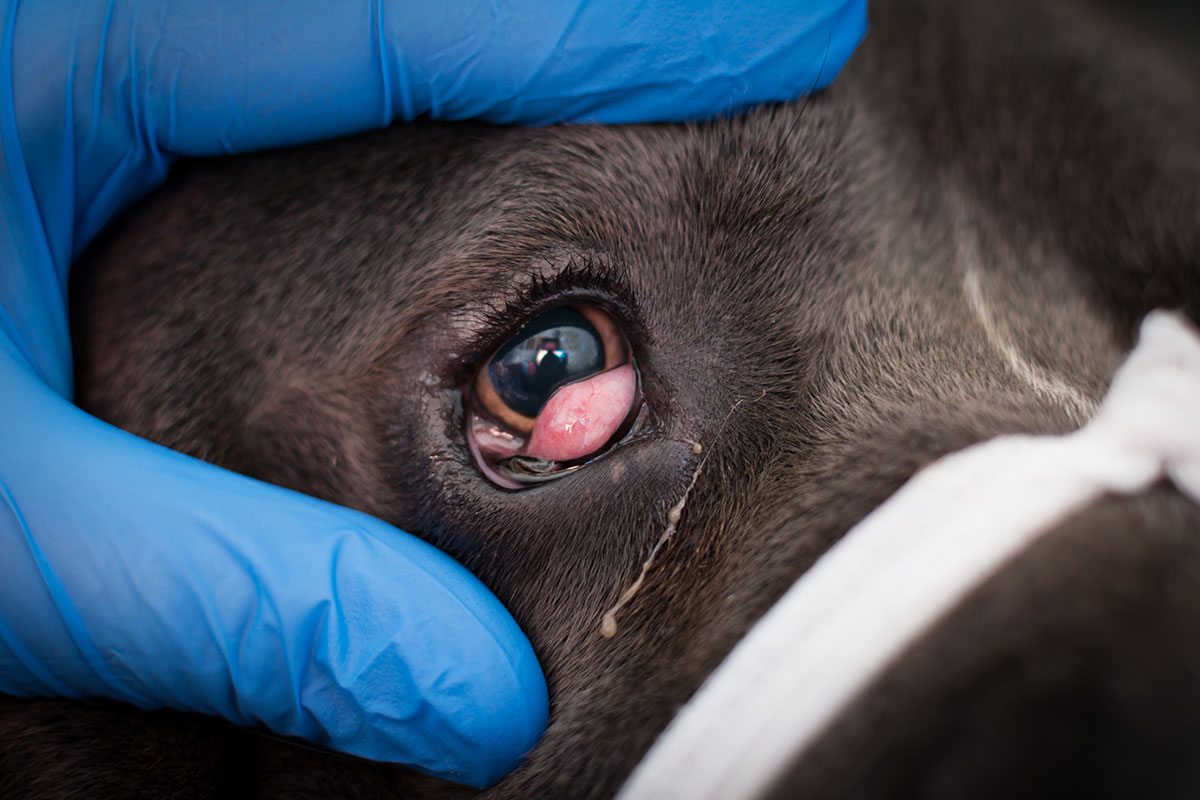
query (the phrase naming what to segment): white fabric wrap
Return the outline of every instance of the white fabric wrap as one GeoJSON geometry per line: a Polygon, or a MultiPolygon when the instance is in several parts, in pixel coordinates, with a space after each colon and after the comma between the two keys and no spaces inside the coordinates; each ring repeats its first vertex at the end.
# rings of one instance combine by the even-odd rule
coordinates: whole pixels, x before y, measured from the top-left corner
{"type": "Polygon", "coordinates": [[[1106,494],[1134,495],[1166,477],[1194,501],[1200,504],[1200,337],[1179,315],[1156,311],[1143,321],[1138,344],[1118,372],[1099,411],[1085,427],[1067,436],[1004,436],[946,456],[921,471],[825,554],[744,637],[662,734],[622,788],[618,800],[751,800],[760,796],[842,710],[908,646],[1005,563],[1062,520],[1106,494]]]}

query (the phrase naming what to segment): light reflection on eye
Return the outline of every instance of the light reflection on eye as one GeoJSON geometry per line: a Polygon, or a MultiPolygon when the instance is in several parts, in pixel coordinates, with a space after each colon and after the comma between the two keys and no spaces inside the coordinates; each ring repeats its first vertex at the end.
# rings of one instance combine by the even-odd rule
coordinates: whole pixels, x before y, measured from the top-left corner
{"type": "Polygon", "coordinates": [[[641,406],[638,378],[625,337],[607,313],[593,306],[572,305],[553,308],[530,321],[500,349],[477,374],[471,387],[466,434],[472,452],[483,473],[498,486],[513,489],[563,476],[603,454],[628,430],[641,406]]]}

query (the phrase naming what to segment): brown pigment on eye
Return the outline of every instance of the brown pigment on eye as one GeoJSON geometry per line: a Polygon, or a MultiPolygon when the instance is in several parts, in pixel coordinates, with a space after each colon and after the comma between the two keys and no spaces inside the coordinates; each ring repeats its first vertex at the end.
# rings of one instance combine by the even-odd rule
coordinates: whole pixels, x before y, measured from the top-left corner
{"type": "MultiPolygon", "coordinates": [[[[684,508],[707,462],[711,449],[699,463],[693,473],[690,482],[680,498],[667,512],[667,526],[642,565],[638,576],[634,581],[622,594],[614,605],[601,617],[600,632],[605,639],[612,639],[618,631],[616,616],[637,594],[642,586],[660,551],[672,538],[676,530],[684,508]]],[[[730,408],[713,440],[714,444],[719,441],[731,416],[734,412],[747,398],[741,398],[730,408]]],[[[700,442],[687,439],[682,440],[672,440],[690,444],[693,454],[699,455],[705,450],[700,442]]],[[[761,395],[751,402],[759,402],[768,391],[764,389],[761,395]]]]}

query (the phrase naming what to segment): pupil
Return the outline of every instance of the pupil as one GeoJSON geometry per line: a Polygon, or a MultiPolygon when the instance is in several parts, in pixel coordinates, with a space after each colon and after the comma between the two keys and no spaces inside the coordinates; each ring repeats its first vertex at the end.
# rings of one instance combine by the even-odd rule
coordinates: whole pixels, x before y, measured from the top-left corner
{"type": "Polygon", "coordinates": [[[493,358],[488,367],[490,379],[498,395],[514,411],[530,417],[536,416],[549,397],[562,385],[588,377],[601,371],[604,363],[603,346],[595,329],[582,314],[569,307],[559,307],[539,316],[522,328],[493,358]]]}

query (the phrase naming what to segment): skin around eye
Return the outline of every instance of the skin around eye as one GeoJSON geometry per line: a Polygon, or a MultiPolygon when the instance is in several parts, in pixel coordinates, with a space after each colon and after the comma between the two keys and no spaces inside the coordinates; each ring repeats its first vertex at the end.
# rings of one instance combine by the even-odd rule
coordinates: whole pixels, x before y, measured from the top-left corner
{"type": "Polygon", "coordinates": [[[530,321],[479,370],[472,384],[466,435],[472,455],[485,475],[503,488],[517,488],[566,474],[605,452],[634,418],[641,405],[638,376],[625,337],[609,315],[593,306],[575,305],[556,308],[530,321]]]}

